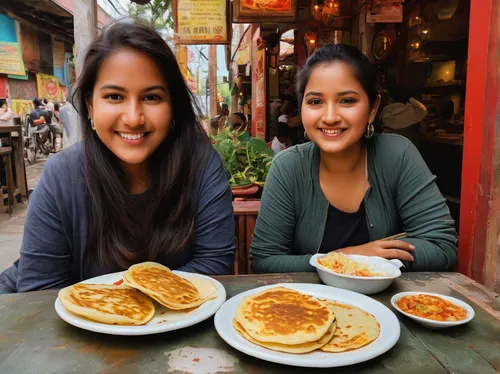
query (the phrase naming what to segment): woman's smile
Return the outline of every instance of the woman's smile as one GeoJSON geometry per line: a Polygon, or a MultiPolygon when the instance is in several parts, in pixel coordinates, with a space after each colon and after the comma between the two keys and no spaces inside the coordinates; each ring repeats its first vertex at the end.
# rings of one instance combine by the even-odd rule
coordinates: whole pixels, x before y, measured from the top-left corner
{"type": "Polygon", "coordinates": [[[147,137],[152,133],[150,132],[140,132],[136,133],[124,132],[120,132],[116,131],[115,133],[127,144],[133,145],[140,144],[145,141],[147,140],[147,137]]]}
{"type": "Polygon", "coordinates": [[[346,128],[320,128],[319,130],[322,132],[325,137],[330,138],[337,138],[344,134],[347,130],[346,128]]]}
{"type": "Polygon", "coordinates": [[[378,107],[378,102],[371,106],[369,98],[358,79],[352,67],[343,62],[334,62],[328,64],[320,65],[313,68],[306,86],[302,106],[302,121],[307,135],[324,153],[341,153],[349,149],[360,141],[366,131],[367,125],[373,121],[378,107]]]}
{"type": "Polygon", "coordinates": [[[150,57],[138,51],[131,49],[123,49],[115,52],[105,60],[99,70],[91,101],[89,101],[89,113],[94,122],[95,130],[99,138],[122,162],[122,166],[145,164],[147,160],[167,137],[172,119],[172,109],[170,95],[168,89],[168,84],[158,66],[150,57]],[[134,79],[129,78],[134,75],[134,79]],[[136,73],[140,70],[141,74],[136,73]]]}

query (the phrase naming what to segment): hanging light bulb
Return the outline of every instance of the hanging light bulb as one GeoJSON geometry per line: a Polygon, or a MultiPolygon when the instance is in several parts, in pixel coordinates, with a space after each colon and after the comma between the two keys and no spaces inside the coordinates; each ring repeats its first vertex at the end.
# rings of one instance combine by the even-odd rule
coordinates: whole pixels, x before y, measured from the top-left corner
{"type": "Polygon", "coordinates": [[[326,26],[336,17],[338,17],[340,13],[340,6],[338,0],[324,0],[322,4],[316,4],[313,8],[313,15],[314,19],[322,23],[326,26]]]}

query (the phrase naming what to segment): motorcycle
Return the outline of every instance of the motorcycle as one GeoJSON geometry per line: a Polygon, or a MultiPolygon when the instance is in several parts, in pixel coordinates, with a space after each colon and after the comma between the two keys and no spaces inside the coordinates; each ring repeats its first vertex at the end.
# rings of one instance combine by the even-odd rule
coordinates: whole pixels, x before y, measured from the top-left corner
{"type": "Polygon", "coordinates": [[[29,114],[25,119],[24,143],[25,153],[25,157],[29,164],[33,165],[36,161],[38,151],[47,157],[50,153],[55,153],[56,151],[54,144],[54,136],[47,125],[32,126],[29,114]]]}

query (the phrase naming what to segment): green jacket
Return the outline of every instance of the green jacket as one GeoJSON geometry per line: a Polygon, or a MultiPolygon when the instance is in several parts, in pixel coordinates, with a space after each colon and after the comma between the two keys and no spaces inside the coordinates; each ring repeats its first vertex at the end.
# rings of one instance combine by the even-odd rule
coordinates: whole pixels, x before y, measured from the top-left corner
{"type": "MultiPolygon", "coordinates": [[[[419,153],[408,139],[392,134],[377,134],[367,142],[368,156],[368,179],[371,186],[364,197],[366,216],[371,241],[380,239],[403,232],[408,233],[405,241],[415,245],[414,262],[405,264],[410,271],[438,271],[451,270],[457,262],[457,234],[445,200],[441,194],[430,171],[419,153]]],[[[251,267],[255,273],[269,273],[315,271],[309,263],[310,257],[319,251],[325,227],[329,203],[322,191],[319,181],[320,151],[314,143],[308,143],[285,150],[276,156],[267,178],[251,247],[251,267]]]]}

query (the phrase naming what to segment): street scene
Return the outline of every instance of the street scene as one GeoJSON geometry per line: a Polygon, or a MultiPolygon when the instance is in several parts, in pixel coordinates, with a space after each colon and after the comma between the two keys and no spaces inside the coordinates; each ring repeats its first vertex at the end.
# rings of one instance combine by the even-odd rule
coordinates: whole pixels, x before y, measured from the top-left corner
{"type": "Polygon", "coordinates": [[[493,0],[7,0],[0,3],[0,186],[4,203],[0,215],[0,373],[300,373],[323,372],[362,373],[500,373],[500,64],[499,1],[493,0]]]}

